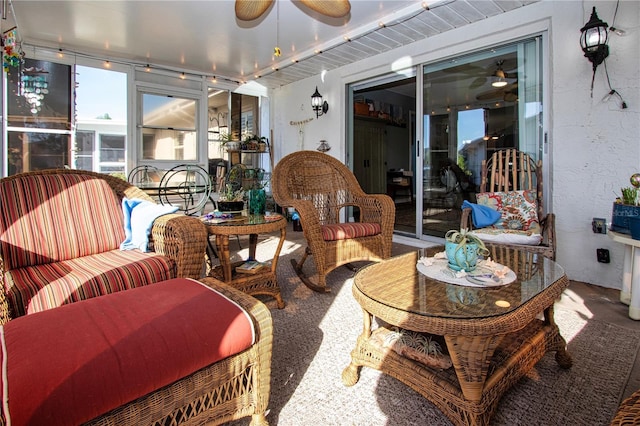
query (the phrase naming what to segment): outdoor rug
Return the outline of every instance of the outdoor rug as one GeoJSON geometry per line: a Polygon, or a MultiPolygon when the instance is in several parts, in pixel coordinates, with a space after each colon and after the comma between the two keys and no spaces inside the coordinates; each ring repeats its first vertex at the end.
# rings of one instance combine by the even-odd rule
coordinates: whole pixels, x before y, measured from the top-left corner
{"type": "MultiPolygon", "coordinates": [[[[274,325],[271,392],[267,419],[271,425],[424,425],[435,426],[452,424],[437,408],[403,383],[369,368],[362,367],[359,383],[347,388],[341,381],[342,370],[349,364],[351,351],[362,328],[362,312],[351,292],[353,272],[343,267],[332,272],[327,279],[332,293],[322,294],[312,292],[299,281],[292,269],[290,258],[298,258],[305,246],[300,233],[289,233],[278,264],[278,277],[286,307],[279,311],[271,298],[260,298],[270,307],[274,325]]],[[[608,425],[616,410],[640,345],[640,332],[592,319],[588,320],[572,310],[556,308],[555,318],[574,361],[572,369],[564,370],[557,365],[553,353],[547,354],[532,371],[503,396],[491,424],[497,426],[530,425],[608,425]]],[[[277,238],[265,238],[258,246],[258,260],[270,260],[277,238]]],[[[235,425],[248,425],[248,418],[231,423],[235,425]]]]}

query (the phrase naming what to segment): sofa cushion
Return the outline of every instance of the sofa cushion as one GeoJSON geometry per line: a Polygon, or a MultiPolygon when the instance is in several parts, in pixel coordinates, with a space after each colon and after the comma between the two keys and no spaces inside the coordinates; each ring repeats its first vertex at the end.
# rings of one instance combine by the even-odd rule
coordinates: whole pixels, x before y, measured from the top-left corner
{"type": "Polygon", "coordinates": [[[506,229],[495,229],[490,227],[472,230],[470,233],[481,239],[485,243],[506,244],[539,245],[542,241],[542,235],[538,233],[534,233],[533,231],[526,231],[506,229]]]}
{"type": "Polygon", "coordinates": [[[12,320],[2,327],[2,401],[8,424],[46,424],[50,426],[80,424],[172,383],[206,366],[245,350],[255,342],[255,330],[249,315],[233,301],[203,284],[191,279],[176,279],[88,300],[12,320]]]}
{"type": "Polygon", "coordinates": [[[12,270],[5,273],[5,283],[8,303],[14,317],[38,312],[81,300],[118,291],[141,286],[177,277],[177,266],[172,259],[153,253],[143,253],[136,251],[127,251],[113,250],[103,253],[59,262],[26,267],[12,270]]]}
{"type": "Polygon", "coordinates": [[[491,227],[495,229],[526,231],[530,231],[533,233],[541,233],[537,211],[536,190],[521,190],[519,191],[497,192],[486,192],[477,194],[477,204],[487,206],[501,213],[501,218],[495,223],[491,227]]]}
{"type": "Polygon", "coordinates": [[[5,270],[66,260],[117,249],[125,237],[120,202],[117,196],[104,180],[87,175],[72,174],[40,175],[31,174],[3,179],[0,183],[0,199],[3,207],[0,213],[0,254],[4,262],[5,270]]]}
{"type": "Polygon", "coordinates": [[[381,233],[381,227],[379,223],[349,222],[350,223],[331,224],[322,226],[323,239],[326,241],[332,241],[355,238],[377,235],[381,233]]]}

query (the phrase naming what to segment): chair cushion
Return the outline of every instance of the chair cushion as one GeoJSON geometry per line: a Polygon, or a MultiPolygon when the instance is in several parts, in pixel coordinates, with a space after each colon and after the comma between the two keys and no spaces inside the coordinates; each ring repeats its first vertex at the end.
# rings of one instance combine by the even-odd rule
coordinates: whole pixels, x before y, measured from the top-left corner
{"type": "Polygon", "coordinates": [[[485,243],[510,244],[534,245],[538,245],[542,242],[542,238],[541,234],[530,231],[526,231],[505,229],[495,229],[490,227],[472,230],[470,233],[477,236],[485,243]]]}
{"type": "Polygon", "coordinates": [[[118,197],[108,184],[103,180],[89,175],[71,174],[46,175],[46,174],[2,179],[0,183],[0,198],[3,207],[0,213],[0,255],[4,262],[5,270],[66,260],[117,249],[125,238],[122,211],[118,197]]]}
{"type": "Polygon", "coordinates": [[[378,235],[381,233],[381,227],[379,223],[354,222],[325,225],[322,226],[322,232],[324,241],[332,241],[378,235]]]}
{"type": "Polygon", "coordinates": [[[537,211],[536,190],[525,190],[523,191],[495,192],[486,192],[477,194],[477,204],[487,206],[501,213],[501,218],[491,226],[491,228],[504,230],[508,229],[522,231],[530,231],[533,233],[541,234],[541,229],[539,223],[537,211]]]}
{"type": "Polygon", "coordinates": [[[11,270],[5,273],[5,283],[8,302],[14,316],[29,314],[57,307],[66,304],[118,291],[142,286],[176,277],[177,267],[174,260],[154,253],[143,253],[136,251],[127,251],[113,250],[103,253],[74,259],[11,270]]]}
{"type": "Polygon", "coordinates": [[[26,424],[67,425],[83,423],[183,378],[202,368],[245,350],[255,343],[255,330],[250,316],[232,300],[197,281],[182,278],[91,299],[12,320],[0,329],[3,338],[1,387],[2,399],[8,424],[26,424]]]}

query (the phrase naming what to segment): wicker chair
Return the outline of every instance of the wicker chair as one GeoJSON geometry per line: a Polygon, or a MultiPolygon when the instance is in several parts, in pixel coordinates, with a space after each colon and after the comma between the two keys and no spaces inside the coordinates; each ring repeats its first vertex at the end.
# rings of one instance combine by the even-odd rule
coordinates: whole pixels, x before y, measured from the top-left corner
{"type": "Polygon", "coordinates": [[[283,208],[293,207],[300,214],[300,220],[308,246],[299,262],[292,260],[295,271],[303,282],[314,291],[328,292],[326,285],[326,275],[339,266],[355,261],[377,261],[390,257],[395,214],[395,204],[389,196],[381,194],[370,195],[364,193],[352,172],[342,163],[329,155],[314,151],[299,151],[286,156],[276,164],[272,177],[272,185],[274,200],[283,208]],[[310,254],[314,256],[318,276],[317,283],[313,283],[302,271],[303,264],[310,254]],[[341,223],[340,218],[345,216],[345,210],[350,207],[354,209],[354,217],[359,215],[359,221],[352,223],[341,223]]]}
{"type": "MultiPolygon", "coordinates": [[[[534,245],[509,242],[490,242],[490,244],[497,244],[515,248],[525,249],[534,253],[540,254],[551,259],[555,259],[556,248],[555,229],[555,215],[551,213],[544,214],[543,201],[542,166],[541,161],[536,162],[527,154],[514,149],[506,149],[494,153],[489,160],[482,161],[482,171],[480,193],[533,190],[535,194],[535,199],[537,206],[537,219],[540,226],[542,239],[538,245],[534,245]]],[[[464,208],[462,214],[460,229],[473,230],[472,209],[464,208]]],[[[482,238],[480,229],[477,235],[482,238]]],[[[500,233],[500,230],[492,230],[496,233],[500,233]]],[[[505,234],[512,231],[508,230],[505,234]]]]}

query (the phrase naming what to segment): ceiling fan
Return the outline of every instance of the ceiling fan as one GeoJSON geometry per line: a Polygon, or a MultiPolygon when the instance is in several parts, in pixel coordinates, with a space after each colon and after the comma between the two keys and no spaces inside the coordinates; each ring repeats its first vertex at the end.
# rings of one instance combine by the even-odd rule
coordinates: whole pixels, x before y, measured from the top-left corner
{"type": "MultiPolygon", "coordinates": [[[[507,59],[501,59],[488,66],[479,66],[472,63],[466,63],[443,69],[443,72],[454,75],[459,74],[465,75],[471,77],[475,77],[469,85],[469,89],[477,89],[485,85],[487,81],[495,82],[499,81],[503,82],[502,86],[507,84],[506,79],[512,79],[517,78],[517,73],[510,73],[505,71],[517,68],[517,58],[509,58],[507,59]]],[[[494,87],[501,87],[500,85],[494,85],[494,87]]]]}
{"type": "Polygon", "coordinates": [[[483,101],[488,101],[499,100],[501,99],[506,102],[513,102],[517,101],[518,97],[518,82],[511,84],[509,84],[496,90],[492,90],[478,94],[476,97],[476,100],[483,101]]]}
{"type": "MultiPolygon", "coordinates": [[[[323,0],[291,0],[295,3],[300,3],[319,14],[333,18],[340,18],[349,14],[351,6],[349,0],[335,0],[331,1],[323,0]]],[[[235,0],[235,14],[238,19],[244,21],[249,21],[257,19],[267,11],[275,0],[235,0]]]]}

